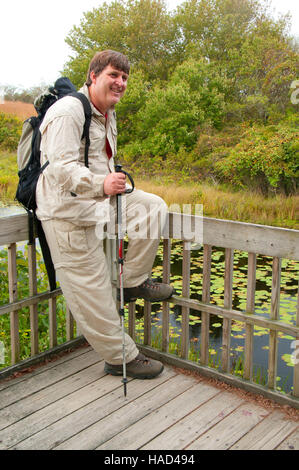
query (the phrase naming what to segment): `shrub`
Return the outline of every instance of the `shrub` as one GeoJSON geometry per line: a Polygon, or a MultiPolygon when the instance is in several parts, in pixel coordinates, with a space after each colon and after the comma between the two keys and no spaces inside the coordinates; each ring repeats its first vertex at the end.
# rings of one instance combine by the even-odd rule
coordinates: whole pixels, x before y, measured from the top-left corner
{"type": "Polygon", "coordinates": [[[3,113],[0,113],[0,149],[11,150],[16,150],[21,135],[22,127],[22,121],[15,116],[3,113]]]}
{"type": "Polygon", "coordinates": [[[226,157],[219,160],[215,163],[215,169],[223,180],[233,183],[239,188],[246,187],[259,190],[265,194],[269,192],[283,192],[287,195],[295,192],[299,185],[299,133],[297,128],[291,125],[291,121],[286,121],[276,125],[262,126],[254,125],[246,130],[241,141],[233,149],[232,147],[226,157]]]}
{"type": "MultiPolygon", "coordinates": [[[[160,157],[167,158],[183,149],[192,151],[196,143],[198,135],[198,127],[204,123],[216,128],[221,127],[224,108],[223,80],[213,66],[204,60],[196,62],[190,59],[177,67],[167,83],[158,83],[146,93],[146,99],[144,104],[135,115],[135,131],[132,135],[132,139],[120,150],[127,162],[137,161],[141,155],[151,157],[160,157]]],[[[144,99],[145,92],[138,98],[144,99]]],[[[138,88],[142,90],[140,83],[138,88]]]]}

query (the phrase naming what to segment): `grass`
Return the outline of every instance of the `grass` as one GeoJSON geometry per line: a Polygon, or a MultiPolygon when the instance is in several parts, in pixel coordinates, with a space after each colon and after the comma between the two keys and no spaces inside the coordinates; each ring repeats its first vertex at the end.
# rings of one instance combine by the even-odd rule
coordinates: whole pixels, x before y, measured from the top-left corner
{"type": "MultiPolygon", "coordinates": [[[[135,182],[136,187],[145,191],[156,194],[163,198],[169,206],[174,204],[178,204],[182,207],[183,204],[203,204],[203,216],[233,220],[294,229],[299,229],[299,195],[290,196],[276,195],[267,198],[257,193],[246,191],[233,192],[222,188],[220,186],[201,183],[176,184],[172,183],[164,184],[160,181],[140,179],[137,178],[135,182]]],[[[16,204],[14,200],[18,180],[17,171],[18,173],[16,153],[11,153],[3,150],[0,154],[0,205],[16,204]]]]}
{"type": "Polygon", "coordinates": [[[178,185],[172,184],[164,185],[160,182],[141,180],[136,180],[135,184],[137,188],[154,193],[162,197],[169,206],[173,204],[203,204],[203,216],[247,222],[266,225],[277,226],[294,229],[299,229],[299,195],[290,196],[276,195],[267,198],[257,193],[246,191],[231,192],[216,185],[210,185],[203,183],[190,183],[187,185],[178,185]]]}

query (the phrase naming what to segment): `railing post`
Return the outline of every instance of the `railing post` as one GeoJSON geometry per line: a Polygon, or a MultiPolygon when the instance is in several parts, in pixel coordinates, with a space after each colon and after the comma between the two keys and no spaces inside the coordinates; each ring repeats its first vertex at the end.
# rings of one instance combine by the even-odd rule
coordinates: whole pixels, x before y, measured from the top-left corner
{"type": "MultiPolygon", "coordinates": [[[[170,309],[169,302],[164,301],[162,304],[162,352],[168,352],[169,346],[169,315],[170,309]]],[[[171,239],[166,237],[163,241],[163,282],[168,284],[170,281],[170,268],[171,246],[171,239]]]]}
{"type": "Polygon", "coordinates": [[[74,338],[74,319],[70,310],[68,306],[66,304],[66,335],[67,341],[69,341],[74,338]]]}
{"type": "MultiPolygon", "coordinates": [[[[232,295],[233,273],[233,261],[234,253],[233,249],[227,248],[225,250],[225,268],[224,291],[224,308],[231,309],[232,307],[232,295]]],[[[223,321],[222,349],[222,370],[228,373],[230,365],[230,351],[231,329],[231,318],[224,318],[223,321]]]]}
{"type": "Polygon", "coordinates": [[[136,339],[136,331],[135,327],[136,323],[135,318],[136,320],[136,312],[135,314],[136,305],[135,301],[131,301],[133,302],[129,302],[128,308],[129,312],[128,319],[128,332],[131,337],[135,342],[136,339]]]}
{"type": "MultiPolygon", "coordinates": [[[[8,270],[9,292],[9,301],[13,302],[17,300],[17,277],[16,254],[16,243],[11,243],[8,247],[8,270]]],[[[19,331],[19,320],[18,311],[16,310],[10,313],[10,323],[11,345],[11,361],[13,365],[19,361],[20,350],[19,331]]]]}
{"type": "MultiPolygon", "coordinates": [[[[273,320],[279,320],[279,311],[280,289],[281,267],[281,258],[275,257],[273,259],[272,282],[271,308],[270,317],[273,320]]],[[[276,388],[277,362],[278,331],[270,329],[269,336],[269,353],[268,376],[268,387],[274,389],[276,388]]]]}
{"type": "MultiPolygon", "coordinates": [[[[33,240],[32,244],[28,245],[28,259],[29,281],[29,292],[30,296],[36,295],[37,291],[37,280],[36,257],[36,249],[35,240],[33,240]]],[[[31,341],[31,356],[38,354],[38,309],[37,304],[30,305],[30,319],[31,341]]]]}
{"type": "MultiPolygon", "coordinates": [[[[255,306],[255,300],[256,278],[256,254],[252,253],[248,253],[248,276],[247,295],[246,312],[254,314],[255,306]]],[[[244,354],[245,358],[244,369],[244,379],[248,380],[252,380],[253,364],[253,340],[254,328],[253,324],[247,321],[245,325],[245,350],[244,354]]]]}
{"type": "MultiPolygon", "coordinates": [[[[182,295],[184,297],[189,298],[190,294],[190,260],[191,242],[183,242],[183,265],[182,295]]],[[[182,344],[181,357],[188,360],[189,346],[189,313],[190,309],[187,307],[182,307],[182,344]]]]}
{"type": "Polygon", "coordinates": [[[51,298],[53,299],[49,299],[49,343],[51,348],[55,347],[57,344],[57,319],[56,302],[56,298],[51,298]]]}
{"type": "Polygon", "coordinates": [[[151,345],[151,303],[148,301],[144,300],[144,345],[151,345]]]}
{"type": "MultiPolygon", "coordinates": [[[[206,303],[210,303],[210,295],[211,273],[211,260],[212,246],[204,244],[203,249],[203,272],[202,295],[202,302],[206,303]]],[[[202,365],[208,365],[209,361],[209,333],[210,321],[209,319],[210,315],[206,312],[201,312],[201,349],[201,353],[200,360],[202,365]]]]}

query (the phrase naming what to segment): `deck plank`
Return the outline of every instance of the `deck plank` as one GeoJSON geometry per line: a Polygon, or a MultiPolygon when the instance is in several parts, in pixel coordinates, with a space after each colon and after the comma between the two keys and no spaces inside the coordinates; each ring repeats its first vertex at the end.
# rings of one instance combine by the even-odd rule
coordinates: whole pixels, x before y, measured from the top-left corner
{"type": "Polygon", "coordinates": [[[30,366],[30,373],[21,374],[21,371],[17,371],[16,376],[11,376],[7,378],[1,379],[0,377],[0,392],[3,390],[12,386],[15,386],[19,383],[28,379],[29,375],[33,377],[45,371],[65,362],[72,360],[72,359],[92,350],[91,346],[84,346],[82,347],[78,347],[74,350],[70,352],[63,353],[60,357],[56,357],[52,358],[52,360],[41,363],[37,366],[30,366]]]}
{"type": "Polygon", "coordinates": [[[194,441],[191,445],[185,448],[189,450],[205,450],[209,449],[218,450],[224,450],[228,449],[237,441],[248,432],[265,417],[270,413],[268,411],[261,407],[251,403],[245,403],[215,426],[205,433],[198,439],[194,441]]]}
{"type": "Polygon", "coordinates": [[[299,449],[298,421],[287,416],[283,411],[256,404],[245,395],[222,389],[196,376],[185,374],[170,366],[166,366],[162,374],[152,380],[142,380],[128,379],[128,397],[124,398],[121,377],[108,376],[104,371],[104,361],[90,348],[78,348],[78,350],[60,357],[56,360],[40,366],[27,373],[2,383],[0,393],[0,449],[56,450],[103,449],[183,450],[210,449],[299,449]]]}
{"type": "Polygon", "coordinates": [[[103,376],[103,363],[99,362],[84,369],[60,381],[53,384],[48,387],[15,402],[0,410],[0,430],[7,427],[24,418],[40,410],[46,406],[93,382],[94,382],[103,376]]]}
{"type": "Polygon", "coordinates": [[[278,450],[299,450],[299,427],[297,427],[297,429],[283,441],[280,445],[275,448],[278,450]]]}
{"type": "Polygon", "coordinates": [[[120,386],[120,381],[114,377],[106,375],[102,367],[101,373],[102,377],[88,385],[79,389],[52,403],[36,412],[17,422],[5,429],[1,438],[0,449],[8,448],[34,435],[40,431],[54,423],[98,399],[99,397],[111,392],[120,386]]]}
{"type": "Polygon", "coordinates": [[[204,383],[195,384],[195,385],[156,410],[132,425],[122,432],[118,434],[108,441],[97,447],[97,450],[111,449],[120,450],[134,450],[139,448],[151,439],[162,432],[170,426],[190,413],[196,408],[219,393],[219,390],[204,383]]]}
{"type": "Polygon", "coordinates": [[[57,365],[43,371],[38,374],[31,375],[24,380],[1,391],[0,409],[5,407],[40,390],[44,389],[50,385],[63,379],[95,363],[100,361],[100,356],[94,351],[93,350],[57,365]]]}
{"type": "Polygon", "coordinates": [[[218,394],[208,401],[183,418],[153,439],[141,448],[143,450],[170,450],[183,449],[188,445],[238,407],[244,400],[228,392],[223,392],[218,394]]]}
{"type": "Polygon", "coordinates": [[[235,444],[231,448],[231,450],[270,450],[274,449],[293,431],[299,426],[295,421],[288,421],[283,413],[275,411],[267,417],[250,431],[235,444]]]}
{"type": "MultiPolygon", "coordinates": [[[[65,441],[73,438],[76,442],[76,436],[82,434],[86,428],[87,435],[91,426],[102,422],[104,418],[125,405],[129,402],[134,403],[134,400],[145,392],[154,390],[154,394],[159,393],[156,389],[160,384],[168,381],[175,373],[171,370],[166,370],[164,374],[157,378],[151,381],[141,381],[133,380],[128,383],[128,395],[126,401],[123,394],[123,387],[121,383],[120,377],[106,375],[103,381],[107,383],[98,387],[98,398],[85,406],[80,407],[75,411],[64,416],[60,419],[51,424],[50,422],[43,429],[14,446],[14,449],[35,449],[46,450],[58,446],[65,441]]],[[[72,396],[67,397],[72,402],[72,396]]],[[[100,435],[102,430],[100,425],[100,435]]],[[[84,389],[83,393],[87,394],[84,389]]],[[[115,427],[118,428],[117,422],[115,427]]]]}
{"type": "MultiPolygon", "coordinates": [[[[189,388],[193,386],[194,382],[191,378],[185,376],[177,375],[166,382],[151,390],[146,393],[142,394],[104,418],[96,422],[96,423],[55,448],[57,450],[61,449],[66,450],[74,449],[89,450],[97,448],[101,443],[105,442],[113,437],[148,414],[152,412],[189,388]]],[[[123,404],[125,403],[122,395],[121,397],[123,404]]],[[[144,387],[142,383],[140,393],[144,387]]]]}

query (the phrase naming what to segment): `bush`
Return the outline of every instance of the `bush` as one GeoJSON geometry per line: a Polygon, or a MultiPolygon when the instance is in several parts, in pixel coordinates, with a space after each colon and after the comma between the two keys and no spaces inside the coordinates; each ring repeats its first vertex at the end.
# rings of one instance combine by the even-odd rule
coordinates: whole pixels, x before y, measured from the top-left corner
{"type": "MultiPolygon", "coordinates": [[[[192,151],[196,143],[198,135],[198,126],[208,122],[212,127],[219,128],[222,123],[224,108],[223,79],[208,61],[195,61],[190,59],[177,67],[167,83],[158,83],[145,94],[144,92],[138,97],[145,100],[144,106],[140,106],[139,110],[134,117],[135,121],[135,132],[131,134],[131,140],[120,149],[127,162],[133,162],[139,159],[141,155],[150,157],[160,157],[167,158],[183,149],[192,151]]],[[[140,83],[138,88],[142,90],[140,83]]]]}
{"type": "Polygon", "coordinates": [[[16,150],[18,145],[22,130],[22,121],[15,116],[3,113],[0,113],[0,149],[5,150],[16,150]]]}
{"type": "Polygon", "coordinates": [[[226,182],[234,183],[238,188],[249,188],[258,190],[265,194],[272,192],[284,192],[286,195],[295,193],[299,185],[299,133],[297,128],[289,121],[284,121],[277,125],[259,126],[256,124],[246,130],[241,141],[235,147],[231,148],[229,152],[226,156],[215,163],[215,168],[218,175],[226,182]]]}

